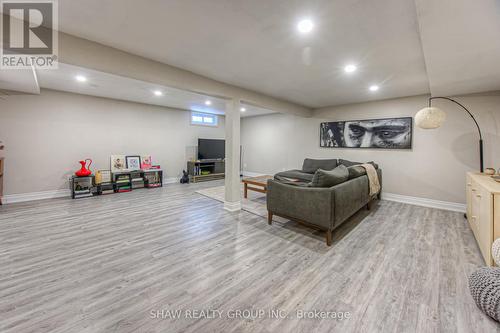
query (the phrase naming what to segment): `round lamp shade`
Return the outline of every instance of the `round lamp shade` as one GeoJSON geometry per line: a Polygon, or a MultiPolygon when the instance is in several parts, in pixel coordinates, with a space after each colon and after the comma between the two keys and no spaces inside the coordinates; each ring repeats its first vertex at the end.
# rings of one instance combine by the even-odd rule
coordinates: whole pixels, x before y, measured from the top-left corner
{"type": "Polygon", "coordinates": [[[417,112],[415,116],[415,122],[418,127],[425,129],[433,129],[438,128],[442,125],[446,118],[445,112],[438,108],[434,107],[426,107],[417,112]]]}

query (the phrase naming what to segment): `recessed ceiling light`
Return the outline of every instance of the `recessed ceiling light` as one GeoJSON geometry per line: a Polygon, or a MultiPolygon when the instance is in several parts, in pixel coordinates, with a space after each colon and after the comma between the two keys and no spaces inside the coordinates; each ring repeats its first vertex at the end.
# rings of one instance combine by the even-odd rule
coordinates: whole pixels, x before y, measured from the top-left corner
{"type": "Polygon", "coordinates": [[[241,112],[245,112],[246,110],[246,108],[245,107],[241,107],[240,110],[241,112]]]}
{"type": "Polygon", "coordinates": [[[305,20],[301,20],[297,25],[297,28],[300,33],[308,33],[312,31],[314,26],[313,22],[309,19],[303,19],[305,20]]]}
{"type": "Polygon", "coordinates": [[[355,65],[351,64],[348,65],[344,67],[344,71],[348,73],[351,73],[357,70],[357,67],[355,65]]]}
{"type": "Polygon", "coordinates": [[[377,85],[373,85],[369,87],[369,90],[373,92],[377,91],[379,90],[379,86],[377,85]]]}
{"type": "Polygon", "coordinates": [[[86,77],[81,75],[78,75],[74,78],[79,82],[86,82],[87,80],[87,78],[86,77]]]}
{"type": "Polygon", "coordinates": [[[205,103],[205,105],[209,106],[210,105],[213,103],[209,100],[206,100],[205,103]]]}
{"type": "Polygon", "coordinates": [[[163,94],[163,92],[159,90],[156,90],[152,93],[154,93],[154,95],[158,96],[162,96],[163,94]]]}

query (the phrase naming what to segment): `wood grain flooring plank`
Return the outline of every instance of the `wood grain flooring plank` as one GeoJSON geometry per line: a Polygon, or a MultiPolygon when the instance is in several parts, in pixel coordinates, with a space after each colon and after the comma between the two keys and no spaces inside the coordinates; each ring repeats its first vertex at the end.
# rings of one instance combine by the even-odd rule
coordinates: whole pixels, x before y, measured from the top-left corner
{"type": "Polygon", "coordinates": [[[458,213],[385,201],[378,202],[371,211],[361,210],[335,233],[333,247],[325,247],[323,234],[289,221],[268,225],[265,218],[245,211],[231,213],[224,211],[222,203],[195,193],[199,189],[223,185],[222,181],[186,185],[168,184],[163,188],[79,200],[57,199],[0,206],[0,333],[47,332],[63,333],[82,332],[263,332],[499,332],[499,326],[476,307],[468,291],[467,276],[484,264],[472,233],[462,215],[458,213]],[[153,319],[151,310],[217,310],[224,312],[224,318],[207,318],[153,319]],[[228,313],[237,309],[280,310],[288,317],[228,318],[228,313]],[[297,319],[297,311],[350,312],[350,319],[297,319]]]}

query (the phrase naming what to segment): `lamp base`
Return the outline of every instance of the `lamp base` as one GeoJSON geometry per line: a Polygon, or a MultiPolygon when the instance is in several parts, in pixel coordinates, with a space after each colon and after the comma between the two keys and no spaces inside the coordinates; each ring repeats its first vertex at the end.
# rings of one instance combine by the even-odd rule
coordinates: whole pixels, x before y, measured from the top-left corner
{"type": "Polygon", "coordinates": [[[484,172],[484,168],[483,151],[483,141],[481,138],[479,141],[480,158],[480,172],[482,173],[484,172]]]}

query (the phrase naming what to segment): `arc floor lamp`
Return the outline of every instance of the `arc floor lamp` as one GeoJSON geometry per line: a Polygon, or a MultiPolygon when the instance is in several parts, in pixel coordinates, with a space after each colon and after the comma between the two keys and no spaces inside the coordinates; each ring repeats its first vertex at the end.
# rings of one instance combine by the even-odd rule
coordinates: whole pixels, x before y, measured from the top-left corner
{"type": "Polygon", "coordinates": [[[442,99],[450,101],[458,105],[467,112],[474,122],[478,130],[479,134],[479,148],[480,164],[480,168],[481,174],[484,170],[483,151],[483,144],[482,133],[477,121],[473,115],[465,106],[453,99],[446,97],[430,97],[428,107],[426,107],[417,112],[415,116],[415,122],[417,126],[423,129],[433,129],[438,128],[442,125],[446,118],[445,112],[438,108],[432,106],[432,100],[437,99],[442,99]]]}

